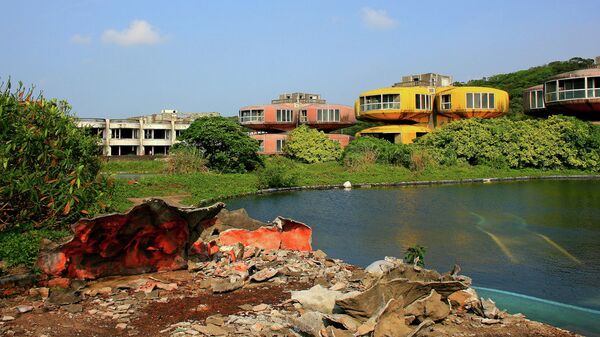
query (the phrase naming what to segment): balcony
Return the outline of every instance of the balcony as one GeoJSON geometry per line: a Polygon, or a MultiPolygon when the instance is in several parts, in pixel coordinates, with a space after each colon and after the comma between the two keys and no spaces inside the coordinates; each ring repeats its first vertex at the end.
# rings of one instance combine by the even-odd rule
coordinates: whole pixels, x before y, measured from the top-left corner
{"type": "Polygon", "coordinates": [[[361,112],[364,112],[374,110],[394,110],[400,109],[400,102],[377,102],[373,103],[369,103],[361,104],[360,106],[361,112]]]}

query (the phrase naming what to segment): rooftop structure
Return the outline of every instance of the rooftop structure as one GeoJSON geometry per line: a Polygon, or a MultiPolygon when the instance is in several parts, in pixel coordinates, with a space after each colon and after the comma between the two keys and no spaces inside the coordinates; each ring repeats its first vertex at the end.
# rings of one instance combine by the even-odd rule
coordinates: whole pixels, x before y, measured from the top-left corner
{"type": "Polygon", "coordinates": [[[439,87],[444,87],[452,85],[452,77],[447,75],[443,75],[434,73],[424,73],[426,74],[407,75],[402,77],[400,82],[394,84],[393,87],[405,87],[416,86],[439,87]]]}
{"type": "Polygon", "coordinates": [[[161,113],[144,116],[140,116],[121,119],[81,118],[76,120],[77,126],[88,128],[91,133],[100,137],[100,145],[102,149],[102,154],[106,156],[139,155],[168,155],[171,146],[177,142],[177,138],[183,130],[187,129],[195,119],[212,116],[220,116],[218,112],[196,113],[179,113],[175,110],[162,110],[161,113]]]}

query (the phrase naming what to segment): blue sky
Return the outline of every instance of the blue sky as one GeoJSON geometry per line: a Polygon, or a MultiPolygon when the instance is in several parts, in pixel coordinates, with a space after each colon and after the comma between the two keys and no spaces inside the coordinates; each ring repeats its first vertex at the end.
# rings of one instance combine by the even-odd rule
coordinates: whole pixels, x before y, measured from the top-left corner
{"type": "Polygon", "coordinates": [[[45,96],[67,99],[78,116],[115,118],[154,113],[164,108],[173,108],[183,112],[202,111],[218,111],[225,115],[234,115],[242,105],[268,103],[280,93],[300,91],[321,93],[331,103],[351,104],[361,91],[388,86],[407,74],[425,72],[448,74],[460,81],[513,71],[577,56],[590,58],[599,55],[600,1],[427,1],[352,1],[346,0],[282,1],[94,1],[11,1],[2,3],[3,18],[0,22],[0,80],[22,81],[44,91],[45,96]]]}

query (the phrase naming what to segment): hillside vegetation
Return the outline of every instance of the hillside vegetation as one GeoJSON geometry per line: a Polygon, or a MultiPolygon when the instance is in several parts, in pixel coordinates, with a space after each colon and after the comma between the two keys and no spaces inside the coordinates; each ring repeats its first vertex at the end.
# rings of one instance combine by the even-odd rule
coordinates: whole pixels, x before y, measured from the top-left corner
{"type": "Polygon", "coordinates": [[[565,72],[588,68],[594,64],[594,60],[579,57],[575,57],[565,61],[556,61],[545,65],[533,67],[528,69],[505,74],[498,74],[486,78],[475,80],[471,80],[465,83],[455,83],[458,85],[493,87],[507,91],[510,97],[510,105],[509,114],[513,115],[523,113],[523,106],[522,97],[524,89],[535,85],[542,84],[544,80],[552,76],[565,72]]]}

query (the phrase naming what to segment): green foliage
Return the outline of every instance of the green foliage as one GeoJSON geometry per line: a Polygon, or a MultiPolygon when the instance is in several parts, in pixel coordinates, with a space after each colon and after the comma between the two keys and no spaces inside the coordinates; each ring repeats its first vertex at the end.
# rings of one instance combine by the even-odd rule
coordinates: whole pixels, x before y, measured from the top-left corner
{"type": "Polygon", "coordinates": [[[44,238],[52,240],[55,240],[69,235],[69,232],[65,231],[39,230],[30,230],[32,231],[23,232],[11,231],[0,233],[0,260],[4,261],[7,265],[7,267],[11,267],[19,265],[23,265],[31,268],[36,260],[39,252],[40,241],[44,238]]]}
{"type": "Polygon", "coordinates": [[[117,157],[107,157],[107,161],[102,164],[102,171],[107,174],[124,173],[146,174],[151,173],[157,174],[166,172],[167,168],[166,169],[167,164],[165,160],[161,159],[144,160],[132,160],[128,158],[125,160],[117,159],[117,157]]]}
{"type": "Polygon", "coordinates": [[[365,161],[373,160],[372,157],[376,163],[385,164],[399,165],[409,168],[411,161],[411,148],[409,145],[401,144],[394,144],[382,139],[374,138],[376,137],[363,136],[354,140],[345,148],[341,158],[342,163],[347,167],[352,167],[361,161],[365,161]]]}
{"type": "Polygon", "coordinates": [[[483,120],[479,119],[470,119],[453,122],[444,126],[417,140],[417,145],[439,150],[447,160],[464,160],[472,165],[482,164],[497,168],[578,169],[596,171],[600,170],[600,127],[571,117],[557,116],[552,116],[547,119],[525,120],[512,120],[504,118],[483,120]]]}
{"type": "Polygon", "coordinates": [[[336,130],[331,133],[339,134],[343,134],[347,135],[354,136],[360,131],[369,128],[384,125],[384,123],[380,122],[363,121],[357,120],[355,124],[351,126],[337,130],[336,130]]]}
{"type": "Polygon", "coordinates": [[[224,173],[241,173],[253,170],[263,165],[262,158],[256,153],[259,149],[259,143],[243,132],[239,124],[234,120],[230,118],[220,117],[206,117],[197,119],[191,124],[189,128],[182,132],[179,138],[186,144],[192,145],[198,148],[207,162],[208,167],[224,173]]]}
{"type": "Polygon", "coordinates": [[[420,246],[421,245],[416,245],[408,248],[405,253],[404,258],[405,262],[409,264],[415,264],[415,262],[417,266],[424,267],[424,259],[426,252],[426,247],[420,246]]]}
{"type": "Polygon", "coordinates": [[[338,160],[341,155],[342,151],[339,143],[330,139],[323,132],[310,128],[304,124],[289,133],[283,149],[284,154],[290,158],[307,163],[317,163],[338,160]]]}
{"type": "Polygon", "coordinates": [[[522,98],[524,90],[529,87],[540,84],[550,77],[562,73],[587,68],[593,65],[594,59],[585,59],[578,57],[574,57],[567,61],[558,61],[552,62],[546,65],[540,66],[505,74],[500,74],[478,80],[471,80],[466,83],[456,83],[461,85],[492,87],[504,90],[509,93],[510,101],[509,112],[513,114],[523,112],[523,105],[522,98]]]}
{"type": "Polygon", "coordinates": [[[172,150],[166,160],[167,162],[166,172],[170,174],[186,174],[200,172],[207,172],[206,161],[198,149],[192,146],[179,146],[172,150]]]}
{"type": "Polygon", "coordinates": [[[108,205],[107,201],[111,192],[110,181],[99,174],[100,167],[98,139],[87,135],[85,130],[77,128],[69,112],[70,108],[66,102],[47,101],[42,96],[32,99],[32,91],[25,91],[21,85],[15,92],[11,92],[10,82],[5,86],[0,88],[0,230],[37,228],[67,225],[84,215],[91,214],[104,210],[108,205]]]}
{"type": "Polygon", "coordinates": [[[298,180],[296,175],[294,173],[294,169],[296,165],[292,160],[278,156],[268,159],[264,168],[257,170],[258,184],[258,189],[289,187],[296,186],[298,180]]]}

